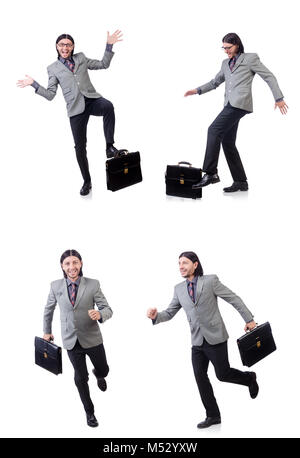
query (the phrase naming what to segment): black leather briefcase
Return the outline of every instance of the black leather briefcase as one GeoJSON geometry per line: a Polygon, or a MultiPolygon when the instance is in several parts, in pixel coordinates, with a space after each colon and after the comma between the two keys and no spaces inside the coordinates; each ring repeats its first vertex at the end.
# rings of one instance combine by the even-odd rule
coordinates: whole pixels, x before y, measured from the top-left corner
{"type": "Polygon", "coordinates": [[[58,346],[51,342],[49,342],[39,337],[35,337],[35,343],[34,341],[35,351],[35,363],[41,367],[51,372],[56,375],[61,374],[62,372],[62,349],[58,346]]]}
{"type": "Polygon", "coordinates": [[[193,167],[189,162],[182,161],[175,165],[167,165],[166,174],[165,172],[166,193],[167,195],[181,197],[197,199],[202,197],[202,188],[196,190],[192,189],[192,185],[200,181],[202,176],[202,169],[193,167]],[[182,164],[188,165],[188,167],[182,166],[182,164]]]}
{"type": "Polygon", "coordinates": [[[142,181],[142,177],[140,161],[140,152],[134,152],[130,153],[126,150],[120,150],[120,154],[116,157],[113,158],[106,161],[106,167],[107,189],[113,191],[114,191],[133,185],[142,181]]]}
{"type": "Polygon", "coordinates": [[[238,339],[237,338],[237,342],[239,350],[243,365],[250,367],[276,350],[276,347],[269,322],[267,322],[258,326],[238,339]]]}

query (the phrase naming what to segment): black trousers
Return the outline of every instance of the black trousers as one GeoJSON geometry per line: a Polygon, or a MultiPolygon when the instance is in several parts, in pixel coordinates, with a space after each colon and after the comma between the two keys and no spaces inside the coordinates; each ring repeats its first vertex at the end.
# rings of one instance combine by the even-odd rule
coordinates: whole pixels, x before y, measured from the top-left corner
{"type": "Polygon", "coordinates": [[[249,386],[251,378],[248,372],[243,372],[230,367],[228,359],[227,341],[216,345],[211,345],[204,339],[202,346],[192,346],[192,361],[194,373],[202,402],[206,410],[207,417],[215,417],[220,416],[220,412],[213,391],[210,381],[207,374],[209,362],[213,364],[217,378],[221,381],[249,386]]]}
{"type": "Polygon", "coordinates": [[[68,350],[68,356],[74,368],[74,380],[76,385],[85,410],[88,413],[94,413],[94,406],[90,397],[88,382],[89,378],[86,362],[86,355],[88,355],[94,367],[98,377],[106,377],[109,371],[106,358],[105,350],[103,344],[86,349],[82,348],[78,340],[72,350],[68,350]]]}
{"type": "Polygon", "coordinates": [[[89,165],[88,163],[86,146],[87,142],[87,127],[90,115],[99,116],[103,116],[103,125],[105,138],[107,144],[114,144],[114,139],[115,117],[113,104],[109,101],[102,97],[94,99],[85,97],[85,108],[84,112],[69,118],[70,120],[71,128],[75,144],[76,157],[85,183],[90,183],[91,179],[89,171],[89,165]]]}
{"type": "Polygon", "coordinates": [[[234,181],[246,181],[247,179],[240,156],[235,144],[236,141],[237,131],[240,119],[250,112],[237,108],[233,107],[228,103],[209,127],[208,130],[207,143],[203,167],[203,171],[209,174],[213,174],[217,173],[217,168],[221,144],[232,176],[234,181]]]}

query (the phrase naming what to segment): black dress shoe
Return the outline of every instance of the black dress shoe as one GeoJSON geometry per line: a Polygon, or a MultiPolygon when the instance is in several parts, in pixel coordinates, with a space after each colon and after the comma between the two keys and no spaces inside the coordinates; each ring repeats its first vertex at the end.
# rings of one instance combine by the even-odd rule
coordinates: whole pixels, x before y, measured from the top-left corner
{"type": "Polygon", "coordinates": [[[207,417],[205,420],[197,425],[197,428],[201,429],[209,427],[216,424],[220,424],[221,422],[221,418],[219,417],[207,417]]]}
{"type": "Polygon", "coordinates": [[[112,158],[116,156],[119,152],[118,148],[117,150],[113,145],[110,145],[110,146],[106,148],[106,154],[107,158],[112,158]]]}
{"type": "Polygon", "coordinates": [[[107,384],[105,378],[102,377],[98,377],[96,374],[96,372],[94,368],[92,371],[95,376],[97,379],[97,384],[100,390],[102,391],[106,391],[107,387],[107,384]]]}
{"type": "Polygon", "coordinates": [[[84,183],[80,191],[80,195],[84,196],[89,194],[90,191],[92,187],[92,184],[90,183],[84,183]]]}
{"type": "Polygon", "coordinates": [[[92,427],[96,427],[98,426],[98,422],[94,414],[92,414],[86,413],[87,421],[88,426],[92,427]]]}
{"type": "Polygon", "coordinates": [[[251,398],[253,399],[257,397],[259,389],[259,387],[256,380],[256,373],[254,372],[248,372],[249,375],[251,379],[250,381],[249,390],[251,398]]]}
{"type": "Polygon", "coordinates": [[[199,182],[193,185],[192,184],[192,189],[198,189],[206,186],[210,184],[216,183],[220,181],[218,174],[212,174],[214,175],[206,174],[205,174],[199,182]]]}
{"type": "Polygon", "coordinates": [[[226,187],[222,190],[225,192],[235,192],[240,190],[241,191],[247,191],[248,189],[248,185],[247,181],[234,181],[232,185],[230,187],[226,187]]]}

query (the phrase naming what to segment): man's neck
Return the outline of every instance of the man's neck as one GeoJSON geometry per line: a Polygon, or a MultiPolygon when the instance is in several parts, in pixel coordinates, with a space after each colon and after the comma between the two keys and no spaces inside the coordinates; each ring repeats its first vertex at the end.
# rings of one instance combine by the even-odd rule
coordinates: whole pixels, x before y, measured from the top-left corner
{"type": "Polygon", "coordinates": [[[74,279],[75,278],[71,279],[70,277],[67,277],[70,282],[74,283],[78,280],[79,276],[78,276],[74,279]]]}
{"type": "Polygon", "coordinates": [[[195,275],[190,275],[192,276],[188,276],[187,278],[189,281],[193,281],[193,280],[195,277],[195,275]]]}

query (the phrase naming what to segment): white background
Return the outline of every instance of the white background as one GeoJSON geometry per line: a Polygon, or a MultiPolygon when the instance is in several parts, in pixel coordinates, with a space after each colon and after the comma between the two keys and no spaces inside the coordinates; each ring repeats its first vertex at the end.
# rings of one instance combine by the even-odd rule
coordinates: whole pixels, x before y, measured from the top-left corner
{"type": "MultiPolygon", "coordinates": [[[[296,1],[209,2],[191,1],[54,1],[43,5],[31,0],[24,2],[12,1],[2,7],[1,136],[1,307],[0,311],[1,365],[1,436],[9,437],[299,437],[299,282],[298,277],[299,243],[299,144],[299,95],[298,80],[299,70],[296,1]],[[211,367],[209,372],[222,415],[222,425],[200,432],[195,425],[206,417],[194,379],[190,357],[190,333],[183,310],[170,322],[154,327],[145,315],[148,307],[166,308],[172,298],[174,285],[181,281],[177,266],[178,256],[184,250],[197,251],[205,273],[216,273],[222,282],[242,297],[259,323],[270,320],[278,350],[255,366],[260,389],[257,399],[251,400],[247,388],[218,382],[211,367]],[[101,326],[110,370],[107,393],[100,392],[91,373],[90,388],[100,426],[95,429],[87,427],[84,413],[73,379],[73,371],[65,350],[63,354],[63,375],[55,376],[34,365],[33,342],[35,335],[42,335],[42,318],[51,280],[62,277],[58,258],[68,248],[78,249],[84,259],[83,275],[98,279],[114,313],[113,318],[101,326]],[[223,196],[222,188],[233,181],[221,152],[219,167],[221,182],[203,190],[203,200],[168,198],[165,194],[164,173],[167,165],[183,160],[202,166],[208,126],[222,109],[224,86],[206,95],[183,98],[185,91],[207,82],[218,72],[223,58],[221,38],[232,30],[241,36],[246,52],[257,52],[264,64],[274,72],[290,109],[287,117],[274,110],[273,97],[267,85],[256,75],[253,85],[254,113],[241,120],[237,142],[249,180],[249,192],[223,196]],[[88,127],[88,154],[93,183],[93,193],[85,199],[78,195],[82,182],[73,147],[73,142],[61,90],[52,103],[34,94],[33,88],[18,89],[15,81],[29,74],[46,87],[47,81],[46,67],[56,59],[55,40],[62,33],[70,33],[76,41],[75,52],[83,51],[90,58],[102,58],[107,34],[118,28],[124,32],[124,41],[114,46],[115,55],[108,71],[89,72],[96,89],[114,104],[116,113],[116,146],[141,152],[144,181],[138,185],[113,193],[106,190],[105,173],[105,145],[101,118],[91,118],[88,127]]],[[[232,367],[242,368],[235,340],[243,334],[244,321],[230,305],[220,300],[220,308],[229,332],[229,354],[232,367]]],[[[56,343],[61,344],[58,308],[52,325],[56,343]]]]}

